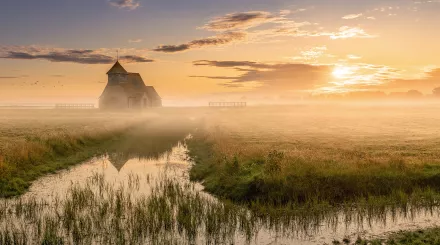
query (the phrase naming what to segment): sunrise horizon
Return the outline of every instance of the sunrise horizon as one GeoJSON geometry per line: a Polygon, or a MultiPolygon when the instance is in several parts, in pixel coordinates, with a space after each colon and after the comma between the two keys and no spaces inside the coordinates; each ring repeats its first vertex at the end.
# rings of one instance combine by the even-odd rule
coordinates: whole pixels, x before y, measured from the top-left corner
{"type": "Polygon", "coordinates": [[[0,69],[1,103],[54,103],[71,102],[96,103],[107,83],[106,73],[117,59],[129,70],[141,74],[146,85],[155,87],[166,105],[205,105],[209,101],[225,101],[246,98],[264,103],[269,98],[285,102],[321,98],[374,98],[378,93],[406,100],[402,94],[416,91],[425,97],[432,97],[436,88],[440,86],[440,50],[435,46],[440,34],[431,32],[440,19],[435,13],[440,9],[440,2],[423,0],[393,1],[356,1],[338,0],[331,3],[324,1],[277,0],[270,3],[260,0],[250,2],[242,1],[207,2],[192,0],[182,4],[172,0],[161,3],[137,0],[103,0],[87,4],[84,0],[62,4],[52,0],[37,4],[27,0],[9,2],[0,10],[2,22],[8,24],[0,29],[3,38],[0,44],[0,69]]]}

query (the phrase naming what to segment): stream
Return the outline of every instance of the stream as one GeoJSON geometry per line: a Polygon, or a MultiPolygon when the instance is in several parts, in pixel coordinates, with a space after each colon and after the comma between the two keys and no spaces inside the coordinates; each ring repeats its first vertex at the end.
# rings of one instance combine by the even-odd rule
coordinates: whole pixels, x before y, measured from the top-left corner
{"type": "MultiPolygon", "coordinates": [[[[156,183],[155,179],[170,178],[184,185],[189,184],[193,185],[192,191],[210,199],[214,202],[219,201],[203,191],[203,187],[197,183],[190,183],[188,175],[191,163],[187,155],[187,149],[184,141],[175,144],[170,151],[164,152],[158,157],[149,158],[117,153],[111,153],[101,157],[97,157],[58,173],[43,177],[33,183],[28,192],[17,199],[4,200],[5,206],[9,202],[16,202],[20,200],[43,200],[50,205],[65,197],[72,185],[85,185],[90,178],[97,175],[103,176],[105,182],[115,186],[124,186],[131,191],[133,198],[150,195],[156,183]],[[130,184],[135,177],[137,184],[137,188],[132,188],[130,184]]],[[[440,225],[439,210],[435,208],[431,210],[414,210],[406,212],[387,213],[380,219],[364,219],[360,221],[356,219],[347,222],[347,218],[344,213],[338,213],[337,217],[317,219],[314,224],[308,224],[300,223],[295,225],[305,227],[312,226],[316,228],[308,232],[300,231],[278,232],[272,227],[265,225],[258,226],[258,231],[248,243],[245,236],[238,231],[234,236],[234,244],[246,244],[246,243],[263,245],[276,244],[331,244],[334,239],[341,240],[348,236],[353,243],[358,235],[369,238],[382,237],[388,233],[403,230],[411,230],[436,226],[440,225]]],[[[208,242],[203,237],[198,237],[197,244],[204,244],[208,242]]],[[[6,222],[0,219],[0,227],[6,222]]]]}

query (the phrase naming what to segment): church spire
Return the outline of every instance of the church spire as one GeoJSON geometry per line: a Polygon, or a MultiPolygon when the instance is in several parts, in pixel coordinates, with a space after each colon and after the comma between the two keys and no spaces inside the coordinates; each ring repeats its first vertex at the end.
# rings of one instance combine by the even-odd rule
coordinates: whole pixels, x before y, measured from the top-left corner
{"type": "Polygon", "coordinates": [[[128,73],[119,62],[120,61],[116,61],[116,62],[113,66],[107,73],[108,74],[128,74],[128,73]]]}

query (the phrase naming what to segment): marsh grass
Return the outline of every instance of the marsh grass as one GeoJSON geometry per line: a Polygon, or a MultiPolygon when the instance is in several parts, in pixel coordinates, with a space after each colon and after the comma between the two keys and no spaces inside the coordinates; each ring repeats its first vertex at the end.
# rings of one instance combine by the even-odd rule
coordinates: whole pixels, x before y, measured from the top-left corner
{"type": "Polygon", "coordinates": [[[219,201],[197,190],[194,183],[184,182],[166,174],[144,178],[131,174],[124,183],[117,184],[106,181],[103,175],[95,174],[84,183],[76,183],[71,186],[64,196],[50,201],[31,198],[20,198],[10,199],[0,206],[0,244],[169,244],[238,244],[251,243],[256,240],[261,232],[268,232],[278,237],[305,237],[319,231],[324,223],[336,230],[341,223],[348,225],[352,223],[366,223],[370,220],[383,219],[385,223],[390,213],[397,215],[405,213],[409,216],[414,212],[439,212],[436,205],[423,208],[381,206],[374,208],[370,206],[341,209],[324,207],[315,209],[294,207],[281,214],[279,209],[258,211],[226,201],[219,201]],[[149,181],[151,193],[139,195],[140,181],[149,181]]]}
{"type": "Polygon", "coordinates": [[[435,245],[440,243],[440,228],[431,228],[423,230],[409,231],[402,231],[394,233],[389,235],[385,238],[379,239],[363,239],[359,237],[353,242],[347,239],[346,238],[346,242],[342,241],[335,240],[332,244],[348,244],[371,245],[431,245],[435,245]]]}
{"type": "MultiPolygon", "coordinates": [[[[103,176],[96,174],[83,185],[77,184],[73,185],[66,194],[65,198],[51,203],[39,202],[34,199],[24,200],[18,198],[13,203],[1,208],[1,212],[9,214],[0,216],[0,244],[27,244],[31,242],[37,242],[41,244],[58,244],[63,243],[86,244],[94,243],[117,244],[192,244],[200,238],[214,243],[232,241],[236,231],[239,218],[244,219],[240,223],[248,223],[249,216],[245,210],[237,206],[216,202],[195,192],[192,184],[182,184],[177,181],[166,177],[155,180],[151,193],[147,196],[135,196],[131,194],[139,189],[139,177],[134,175],[129,178],[126,185],[117,185],[105,182],[103,176]],[[21,228],[26,223],[26,230],[21,228]]],[[[250,233],[244,228],[237,231],[250,233]]]]}
{"type": "Polygon", "coordinates": [[[245,111],[221,111],[205,120],[205,124],[188,143],[190,154],[195,162],[190,174],[191,180],[202,182],[206,190],[216,196],[255,207],[263,205],[284,207],[295,206],[335,206],[355,204],[366,205],[383,204],[398,205],[417,201],[414,197],[423,194],[422,203],[437,202],[440,189],[440,156],[438,146],[438,129],[432,125],[439,116],[431,113],[434,108],[418,108],[384,107],[371,108],[365,107],[321,107],[317,108],[305,107],[287,107],[282,110],[271,107],[265,108],[251,108],[245,111]]]}
{"type": "Polygon", "coordinates": [[[55,114],[51,112],[44,112],[37,113],[33,110],[32,114],[13,112],[11,117],[0,119],[0,129],[2,141],[0,143],[0,197],[9,197],[24,193],[33,181],[42,176],[84,161],[92,157],[108,153],[121,160],[136,157],[152,157],[160,155],[165,151],[170,150],[175,143],[187,135],[193,129],[194,124],[189,123],[187,118],[178,116],[161,117],[157,115],[117,114],[102,114],[98,112],[55,114]]]}

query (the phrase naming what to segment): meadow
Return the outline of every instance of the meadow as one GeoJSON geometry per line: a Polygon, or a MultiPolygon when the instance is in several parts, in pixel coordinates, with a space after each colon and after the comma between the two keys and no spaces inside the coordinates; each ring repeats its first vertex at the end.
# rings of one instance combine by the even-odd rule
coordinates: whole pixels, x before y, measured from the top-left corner
{"type": "MultiPolygon", "coordinates": [[[[169,135],[179,130],[184,131],[172,136],[174,141],[188,133],[189,129],[184,126],[165,132],[158,129],[170,121],[175,122],[179,120],[169,116],[165,119],[155,112],[143,113],[103,113],[96,110],[63,111],[55,110],[1,110],[0,115],[0,197],[9,197],[24,193],[33,181],[40,177],[82,162],[92,157],[101,155],[116,148],[122,148],[126,147],[120,142],[128,142],[127,139],[150,145],[154,144],[159,152],[163,146],[160,142],[170,140],[169,135]],[[162,137],[153,143],[149,138],[153,132],[160,133],[162,137]]],[[[143,146],[139,143],[138,148],[143,146]]],[[[151,146],[146,148],[151,150],[151,146]]]]}
{"type": "Polygon", "coordinates": [[[194,140],[189,143],[190,154],[196,162],[191,171],[191,180],[202,181],[207,191],[223,198],[260,207],[265,206],[282,207],[292,205],[322,205],[334,206],[356,202],[366,204],[411,203],[419,205],[434,203],[440,190],[440,130],[437,123],[440,118],[439,107],[434,105],[304,105],[300,106],[249,108],[242,110],[220,110],[205,118],[204,126],[194,136],[194,140]]]}
{"type": "MultiPolygon", "coordinates": [[[[188,154],[194,163],[189,171],[190,180],[201,183],[205,191],[217,197],[217,202],[194,190],[194,185],[182,185],[167,179],[159,179],[153,195],[134,198],[130,193],[132,186],[123,190],[103,182],[101,176],[94,176],[86,186],[72,186],[64,199],[51,205],[37,200],[16,201],[13,205],[0,205],[0,221],[5,222],[0,231],[0,243],[15,242],[21,244],[37,241],[47,244],[68,243],[83,244],[116,242],[134,244],[159,244],[230,243],[239,237],[250,243],[262,228],[282,234],[300,233],[307,234],[319,229],[323,222],[337,223],[342,214],[347,224],[356,220],[386,220],[389,213],[412,213],[419,209],[433,212],[439,207],[440,193],[440,130],[437,125],[440,120],[440,105],[426,105],[305,104],[293,106],[274,106],[239,108],[164,108],[139,114],[68,111],[10,111],[0,114],[0,196],[9,197],[24,193],[35,179],[79,163],[94,156],[106,154],[122,159],[139,158],[156,158],[191,133],[191,138],[187,140],[188,154]],[[8,213],[14,216],[9,218],[19,223],[8,227],[8,213]],[[34,231],[28,234],[20,224],[25,224],[34,231]]],[[[434,229],[413,233],[399,233],[386,240],[372,240],[352,239],[348,243],[369,244],[405,244],[437,238],[434,229]]]]}

